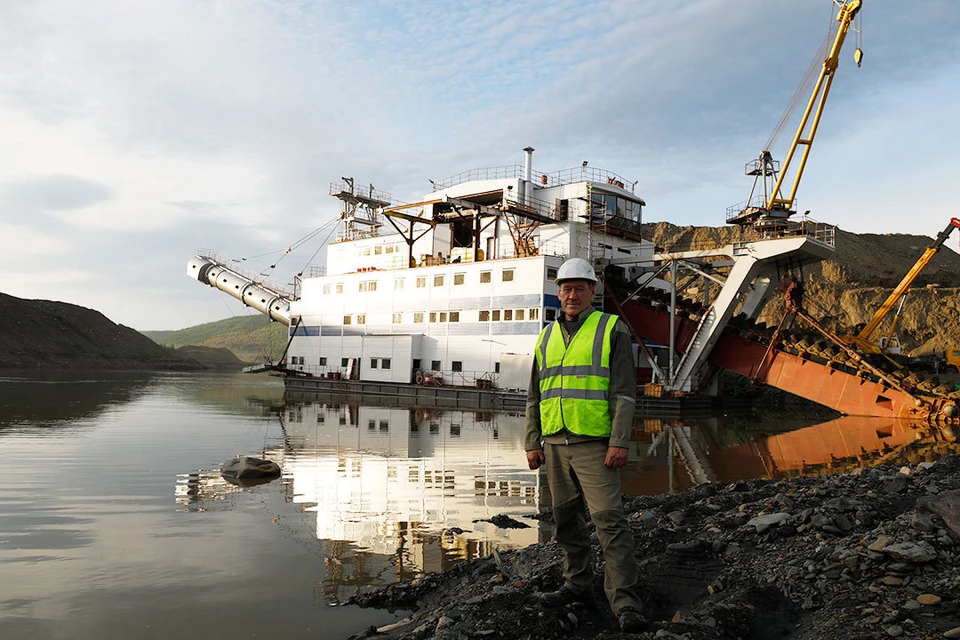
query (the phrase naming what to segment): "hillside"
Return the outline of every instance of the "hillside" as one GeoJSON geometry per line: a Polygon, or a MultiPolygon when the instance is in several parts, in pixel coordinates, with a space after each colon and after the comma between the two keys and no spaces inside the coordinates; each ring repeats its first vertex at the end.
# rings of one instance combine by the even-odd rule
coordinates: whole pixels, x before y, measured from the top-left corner
{"type": "Polygon", "coordinates": [[[0,369],[106,369],[189,370],[202,368],[197,362],[183,358],[169,350],[162,348],[133,329],[114,323],[97,311],[66,303],[42,300],[26,300],[0,293],[0,369]]]}
{"type": "MultiPolygon", "coordinates": [[[[827,320],[836,328],[841,329],[867,322],[932,241],[932,237],[902,234],[855,234],[837,229],[835,258],[805,269],[806,305],[813,315],[827,320]]],[[[941,352],[950,345],[960,344],[960,309],[957,302],[960,283],[960,255],[951,249],[957,241],[955,235],[934,258],[917,280],[906,301],[897,331],[906,351],[918,355],[941,352]]],[[[680,227],[664,222],[645,225],[645,237],[664,249],[682,250],[687,248],[714,246],[753,238],[738,227],[680,227]]],[[[775,299],[765,309],[761,319],[769,324],[779,322],[783,307],[775,299]]],[[[889,321],[881,326],[880,331],[889,329],[889,321]]]]}
{"type": "Polygon", "coordinates": [[[177,348],[187,346],[201,346],[228,350],[243,362],[250,363],[262,363],[265,357],[276,359],[283,353],[288,339],[286,326],[280,323],[270,322],[266,316],[258,314],[240,316],[194,326],[175,331],[142,331],[141,333],[159,344],[177,348]]]}

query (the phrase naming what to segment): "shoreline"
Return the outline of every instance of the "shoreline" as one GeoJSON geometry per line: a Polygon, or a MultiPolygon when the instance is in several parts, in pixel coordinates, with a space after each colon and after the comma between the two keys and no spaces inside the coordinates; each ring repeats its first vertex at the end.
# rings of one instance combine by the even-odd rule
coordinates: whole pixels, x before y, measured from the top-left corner
{"type": "Polygon", "coordinates": [[[602,556],[594,538],[595,574],[594,605],[542,610],[536,603],[536,595],[561,585],[562,554],[555,540],[462,563],[448,571],[357,595],[347,603],[370,607],[416,610],[407,619],[378,631],[369,630],[350,638],[383,637],[393,640],[483,638],[684,638],[693,639],[760,638],[852,640],[856,638],[960,638],[960,456],[951,454],[934,463],[868,467],[837,475],[797,477],[785,480],[751,480],[708,484],[674,495],[624,497],[624,508],[634,536],[641,577],[638,589],[647,607],[648,629],[641,634],[621,634],[602,594],[602,556]]]}

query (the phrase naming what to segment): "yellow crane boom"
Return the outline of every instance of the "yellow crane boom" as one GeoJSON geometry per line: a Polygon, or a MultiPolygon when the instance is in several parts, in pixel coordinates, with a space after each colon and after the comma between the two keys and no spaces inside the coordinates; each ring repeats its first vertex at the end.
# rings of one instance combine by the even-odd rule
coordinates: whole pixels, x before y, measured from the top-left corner
{"type": "MultiPolygon", "coordinates": [[[[832,0],[841,7],[836,16],[839,25],[832,44],[823,62],[817,79],[783,164],[775,160],[768,149],[763,150],[758,158],[747,163],[745,167],[746,175],[754,176],[754,184],[747,202],[727,208],[727,222],[742,225],[754,225],[762,229],[774,230],[784,227],[788,218],[794,214],[795,198],[804,169],[839,62],[839,55],[847,35],[862,6],[862,0],[832,0]],[[786,196],[782,195],[789,168],[796,158],[798,161],[789,192],[786,196]],[[802,151],[798,156],[797,149],[803,147],[802,151]]],[[[857,47],[854,57],[858,67],[862,60],[862,51],[857,47]]],[[[784,122],[792,107],[784,115],[784,122]]],[[[770,139],[776,138],[776,131],[770,139]]]]}
{"type": "Polygon", "coordinates": [[[879,353],[883,350],[880,346],[870,341],[870,337],[895,306],[907,293],[919,275],[938,252],[955,228],[960,228],[960,218],[954,217],[929,247],[925,251],[877,311],[873,317],[858,335],[843,338],[849,343],[864,352],[879,353]]]}
{"type": "MultiPolygon", "coordinates": [[[[849,29],[862,5],[862,0],[853,0],[843,4],[836,17],[840,24],[830,51],[823,63],[821,71],[802,117],[796,134],[784,161],[776,184],[766,205],[767,210],[781,209],[792,210],[798,187],[822,114],[839,62],[839,55],[849,29]],[[799,146],[804,146],[788,197],[781,197],[781,188],[795,154],[799,146]],[[804,133],[813,113],[809,133],[804,133]]],[[[859,67],[862,54],[858,50],[856,61],[859,67]]]]}

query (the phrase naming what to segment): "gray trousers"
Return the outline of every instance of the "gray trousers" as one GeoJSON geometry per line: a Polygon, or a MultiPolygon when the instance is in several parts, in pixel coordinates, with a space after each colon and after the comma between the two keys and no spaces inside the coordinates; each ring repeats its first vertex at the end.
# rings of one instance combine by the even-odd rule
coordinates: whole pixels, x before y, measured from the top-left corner
{"type": "Polygon", "coordinates": [[[608,444],[600,440],[572,444],[544,444],[546,473],[552,497],[557,540],[565,554],[564,579],[567,586],[578,593],[589,594],[592,590],[593,573],[590,542],[585,520],[584,505],[589,508],[591,519],[595,526],[605,558],[604,591],[615,616],[625,607],[642,608],[635,591],[638,575],[633,536],[622,510],[619,470],[604,466],[608,444]]]}

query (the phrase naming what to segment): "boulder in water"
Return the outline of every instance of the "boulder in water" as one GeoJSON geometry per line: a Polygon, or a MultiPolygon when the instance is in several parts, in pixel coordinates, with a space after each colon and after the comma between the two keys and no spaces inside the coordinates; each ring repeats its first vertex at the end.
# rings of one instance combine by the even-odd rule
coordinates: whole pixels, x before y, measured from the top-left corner
{"type": "Polygon", "coordinates": [[[281,476],[281,470],[279,465],[272,461],[250,456],[238,456],[223,464],[221,468],[221,476],[230,483],[241,486],[251,486],[269,482],[281,476]]]}

